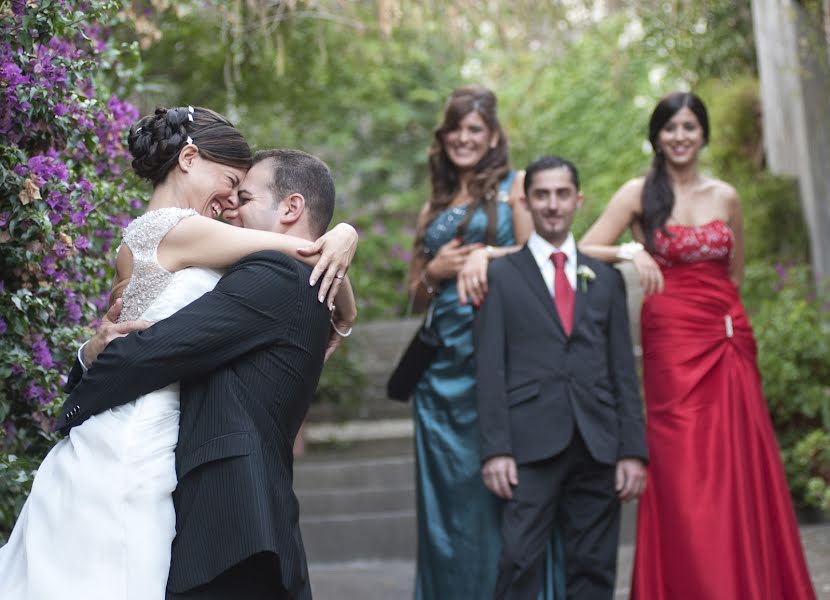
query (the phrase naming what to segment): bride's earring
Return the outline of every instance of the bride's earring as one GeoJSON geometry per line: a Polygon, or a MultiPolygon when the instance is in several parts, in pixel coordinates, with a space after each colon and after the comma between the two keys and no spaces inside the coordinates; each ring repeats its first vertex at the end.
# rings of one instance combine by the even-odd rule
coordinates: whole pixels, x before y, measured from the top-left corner
{"type": "Polygon", "coordinates": [[[221,213],[220,209],[216,206],[214,205],[212,208],[212,210],[214,217],[219,217],[221,213]]]}

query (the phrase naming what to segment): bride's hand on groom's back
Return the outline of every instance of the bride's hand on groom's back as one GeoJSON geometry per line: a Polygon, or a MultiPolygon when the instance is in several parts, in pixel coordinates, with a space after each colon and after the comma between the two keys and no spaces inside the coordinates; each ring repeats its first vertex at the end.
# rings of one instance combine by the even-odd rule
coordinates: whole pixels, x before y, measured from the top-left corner
{"type": "Polygon", "coordinates": [[[110,342],[116,338],[123,337],[131,333],[144,330],[153,324],[149,321],[141,320],[126,321],[119,323],[117,321],[123,307],[123,301],[120,297],[111,306],[91,339],[85,345],[83,351],[84,364],[88,369],[110,342]]]}

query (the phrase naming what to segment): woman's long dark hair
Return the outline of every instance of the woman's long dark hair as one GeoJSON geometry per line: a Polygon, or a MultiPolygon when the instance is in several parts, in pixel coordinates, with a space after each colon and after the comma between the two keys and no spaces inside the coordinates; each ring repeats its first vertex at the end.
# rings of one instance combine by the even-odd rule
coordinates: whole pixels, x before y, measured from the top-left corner
{"type": "MultiPolygon", "coordinates": [[[[416,250],[420,252],[425,229],[452,201],[459,190],[460,178],[456,167],[446,152],[444,140],[447,133],[458,128],[462,119],[472,112],[478,113],[492,133],[498,134],[498,142],[495,148],[491,148],[474,168],[474,175],[469,183],[468,191],[475,200],[467,213],[467,221],[477,207],[483,205],[486,209],[498,200],[499,182],[509,173],[508,142],[497,117],[497,102],[495,93],[479,84],[459,88],[453,91],[446,105],[442,121],[435,130],[433,141],[429,150],[428,159],[431,175],[432,191],[427,216],[422,227],[416,232],[416,250]]],[[[496,225],[488,222],[488,229],[496,225]]]]}
{"type": "Polygon", "coordinates": [[[654,236],[657,230],[664,228],[673,211],[674,203],[674,195],[667,171],[665,154],[658,144],[658,136],[665,125],[678,111],[685,107],[690,109],[696,116],[703,130],[705,143],[709,142],[709,121],[706,107],[699,97],[689,92],[674,92],[662,98],[654,109],[649,122],[649,139],[654,152],[652,166],[645,179],[641,197],[642,213],[640,220],[647,248],[653,250],[654,236]]]}

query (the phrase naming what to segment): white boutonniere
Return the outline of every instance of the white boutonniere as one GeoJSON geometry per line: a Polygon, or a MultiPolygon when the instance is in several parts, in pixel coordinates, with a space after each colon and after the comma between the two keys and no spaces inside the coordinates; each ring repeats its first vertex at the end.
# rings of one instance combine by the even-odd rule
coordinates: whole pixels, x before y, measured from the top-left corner
{"type": "Polygon", "coordinates": [[[596,273],[588,266],[583,264],[578,266],[577,271],[577,277],[583,293],[587,293],[588,283],[594,281],[596,278],[596,273]]]}

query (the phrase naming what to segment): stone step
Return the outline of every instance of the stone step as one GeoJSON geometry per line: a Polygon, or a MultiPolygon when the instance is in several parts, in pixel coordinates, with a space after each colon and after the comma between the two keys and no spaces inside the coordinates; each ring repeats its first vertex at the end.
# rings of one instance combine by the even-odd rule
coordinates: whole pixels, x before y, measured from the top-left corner
{"type": "MultiPolygon", "coordinates": [[[[301,514],[300,525],[309,561],[322,563],[343,562],[366,560],[390,560],[395,559],[414,560],[417,549],[417,524],[415,510],[389,511],[324,515],[308,515],[304,512],[303,501],[300,498],[301,514]]],[[[636,505],[628,504],[623,506],[620,544],[631,545],[634,541],[636,505]]]]}
{"type": "Polygon", "coordinates": [[[296,462],[294,472],[294,488],[298,496],[309,491],[330,490],[333,495],[340,489],[359,490],[365,488],[375,489],[387,487],[395,488],[409,486],[414,486],[414,458],[410,456],[395,456],[384,458],[337,460],[322,462],[296,462]]]}
{"type": "MultiPolygon", "coordinates": [[[[416,552],[416,519],[414,510],[404,510],[357,514],[322,516],[301,516],[300,524],[308,560],[312,562],[325,563],[361,560],[400,559],[413,560],[416,552]]],[[[302,500],[300,500],[302,514],[302,500]]]]}
{"type": "Polygon", "coordinates": [[[415,485],[404,485],[402,486],[386,486],[378,488],[363,488],[355,489],[343,488],[308,490],[298,492],[303,518],[320,517],[335,515],[360,515],[370,513],[379,513],[409,511],[415,511],[415,485]]]}

